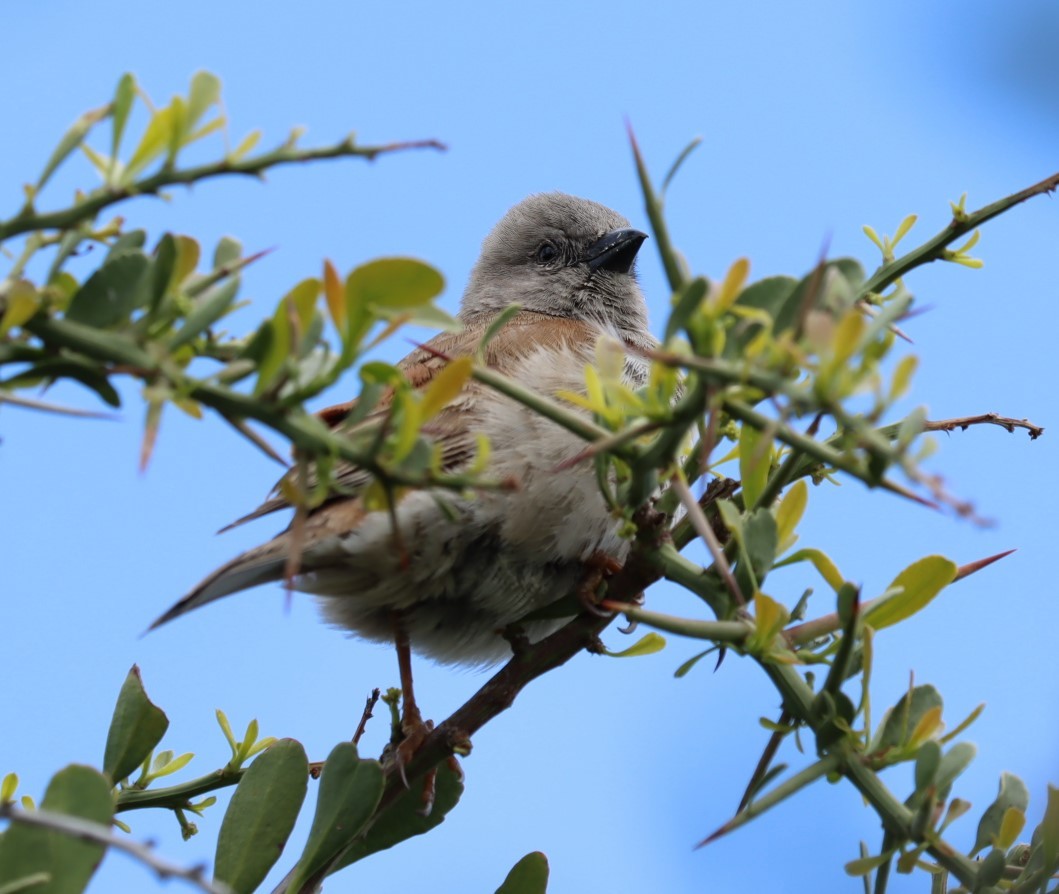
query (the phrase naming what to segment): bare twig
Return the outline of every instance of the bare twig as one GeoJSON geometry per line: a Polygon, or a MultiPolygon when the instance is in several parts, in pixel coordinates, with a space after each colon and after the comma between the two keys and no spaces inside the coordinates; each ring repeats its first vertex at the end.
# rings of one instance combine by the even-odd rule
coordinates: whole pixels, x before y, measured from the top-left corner
{"type": "Polygon", "coordinates": [[[724,581],[736,605],[741,606],[745,605],[745,599],[735,578],[722,548],[702,509],[694,497],[679,471],[672,476],[670,484],[679,497],[688,514],[688,518],[696,532],[706,545],[716,568],[724,581]]]}
{"type": "Polygon", "coordinates": [[[367,700],[359,722],[352,739],[353,744],[358,744],[366,728],[367,721],[373,717],[373,710],[380,697],[381,693],[379,688],[374,688],[367,700]]]}
{"type": "Polygon", "coordinates": [[[953,431],[958,428],[964,431],[972,425],[989,424],[997,425],[1012,433],[1018,428],[1026,429],[1031,440],[1035,440],[1043,434],[1045,429],[1024,419],[1020,420],[1001,416],[995,413],[986,413],[977,415],[934,421],[926,421],[923,427],[925,431],[953,431]]]}

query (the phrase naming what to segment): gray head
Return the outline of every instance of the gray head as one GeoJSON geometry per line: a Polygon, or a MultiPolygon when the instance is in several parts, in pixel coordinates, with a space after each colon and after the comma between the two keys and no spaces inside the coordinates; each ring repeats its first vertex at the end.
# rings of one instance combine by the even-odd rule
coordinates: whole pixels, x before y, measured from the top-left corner
{"type": "Polygon", "coordinates": [[[527,311],[594,321],[630,334],[643,334],[647,331],[646,304],[635,277],[634,262],[637,251],[647,235],[631,228],[625,217],[597,203],[557,192],[533,195],[511,208],[486,238],[462,300],[459,317],[468,321],[481,316],[492,316],[514,302],[527,311]]]}

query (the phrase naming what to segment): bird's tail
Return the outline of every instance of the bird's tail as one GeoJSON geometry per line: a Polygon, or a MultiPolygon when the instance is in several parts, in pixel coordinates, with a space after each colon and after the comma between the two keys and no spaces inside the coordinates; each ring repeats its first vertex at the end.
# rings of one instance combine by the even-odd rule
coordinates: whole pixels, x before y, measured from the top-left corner
{"type": "Polygon", "coordinates": [[[271,541],[241,554],[213,572],[149,626],[148,630],[152,630],[192,610],[225,596],[257,585],[282,579],[288,555],[286,534],[282,534],[271,541]]]}

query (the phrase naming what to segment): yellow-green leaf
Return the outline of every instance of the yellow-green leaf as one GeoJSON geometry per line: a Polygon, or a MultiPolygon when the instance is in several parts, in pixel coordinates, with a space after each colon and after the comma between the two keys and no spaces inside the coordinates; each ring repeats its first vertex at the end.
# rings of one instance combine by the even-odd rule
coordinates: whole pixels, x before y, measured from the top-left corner
{"type": "Polygon", "coordinates": [[[1004,812],[996,838],[996,846],[1005,850],[1015,843],[1026,822],[1025,812],[1015,807],[1008,807],[1004,812]]]}
{"type": "Polygon", "coordinates": [[[768,646],[774,638],[787,623],[790,617],[787,608],[763,592],[759,591],[754,594],[754,619],[756,631],[754,637],[762,648],[768,646]]]}
{"type": "Polygon", "coordinates": [[[170,107],[170,125],[168,135],[167,153],[170,162],[174,160],[185,141],[189,126],[186,104],[182,98],[174,95],[170,107]]]}
{"type": "Polygon", "coordinates": [[[725,312],[734,304],[736,299],[742,291],[749,272],[749,260],[745,258],[740,258],[732,264],[719,288],[715,293],[716,297],[711,297],[710,304],[720,312],[725,312]]]}
{"type": "Polygon", "coordinates": [[[240,142],[232,154],[232,158],[236,160],[240,159],[252,151],[260,140],[262,133],[260,130],[253,130],[240,142]]]}
{"type": "Polygon", "coordinates": [[[342,282],[336,269],[330,260],[324,260],[324,270],[323,285],[326,303],[333,323],[340,333],[344,332],[347,316],[344,292],[342,282]]]}
{"type": "Polygon", "coordinates": [[[865,623],[879,630],[897,623],[911,616],[923,608],[946,586],[955,578],[957,566],[947,558],[935,555],[922,558],[906,568],[897,576],[886,590],[891,591],[900,590],[892,596],[870,608],[865,614],[865,623]]]}
{"type": "Polygon", "coordinates": [[[774,566],[777,568],[803,561],[808,561],[812,563],[817,571],[832,588],[837,593],[845,581],[840,571],[831,559],[823,552],[814,548],[805,548],[794,553],[774,566]]]}
{"type": "Polygon", "coordinates": [[[295,285],[285,296],[284,301],[294,308],[300,332],[304,333],[309,327],[312,320],[315,308],[315,303],[321,288],[321,282],[314,278],[306,278],[295,285]]]}
{"type": "Polygon", "coordinates": [[[189,128],[194,127],[210,107],[220,102],[221,82],[214,74],[204,71],[200,71],[195,73],[192,79],[187,105],[187,121],[189,128]]]}
{"type": "Polygon", "coordinates": [[[2,782],[0,782],[0,803],[6,803],[11,801],[18,786],[19,779],[16,773],[8,773],[3,778],[2,782]]]}
{"type": "Polygon", "coordinates": [[[201,251],[199,243],[191,237],[178,234],[175,238],[177,255],[170,281],[172,283],[183,283],[186,278],[196,270],[200,259],[201,251]]]}
{"type": "Polygon", "coordinates": [[[130,180],[164,151],[170,140],[173,129],[173,108],[169,106],[154,112],[134,153],[126,166],[124,179],[130,180]]]}
{"type": "Polygon", "coordinates": [[[943,730],[942,715],[943,706],[937,705],[925,711],[918,721],[909,738],[910,744],[917,745],[935,737],[943,730]]]}
{"type": "Polygon", "coordinates": [[[783,554],[793,543],[795,530],[803,515],[806,508],[808,495],[808,487],[804,479],[795,483],[782,498],[774,511],[777,525],[778,553],[783,554]]]}
{"type": "Polygon", "coordinates": [[[41,300],[40,295],[29,281],[22,280],[15,283],[8,293],[6,306],[3,315],[0,319],[0,336],[6,334],[11,328],[22,325],[34,316],[40,306],[41,300]]]}
{"type": "Polygon", "coordinates": [[[831,345],[834,361],[839,364],[843,364],[853,356],[861,340],[866,324],[860,312],[855,308],[851,308],[840,320],[833,336],[831,345]]]}
{"type": "Polygon", "coordinates": [[[771,466],[772,448],[772,439],[750,425],[745,424],[740,428],[739,449],[739,464],[744,503],[748,509],[755,507],[766,485],[771,466]]]}
{"type": "Polygon", "coordinates": [[[429,421],[459,394],[470,377],[473,367],[473,361],[469,356],[454,358],[438,373],[424,391],[420,408],[421,422],[429,421]]]}
{"type": "Polygon", "coordinates": [[[900,360],[895,369],[891,383],[890,392],[890,400],[894,401],[904,396],[910,386],[911,380],[918,366],[918,358],[914,355],[907,355],[900,360]]]}
{"type": "Polygon", "coordinates": [[[421,426],[423,421],[419,402],[409,399],[403,399],[395,398],[394,402],[397,430],[394,445],[394,460],[399,461],[407,456],[412,450],[419,435],[421,426]]]}
{"type": "Polygon", "coordinates": [[[651,631],[633,645],[619,652],[605,651],[608,656],[617,658],[638,657],[656,653],[664,649],[666,644],[665,639],[660,635],[651,631]]]}

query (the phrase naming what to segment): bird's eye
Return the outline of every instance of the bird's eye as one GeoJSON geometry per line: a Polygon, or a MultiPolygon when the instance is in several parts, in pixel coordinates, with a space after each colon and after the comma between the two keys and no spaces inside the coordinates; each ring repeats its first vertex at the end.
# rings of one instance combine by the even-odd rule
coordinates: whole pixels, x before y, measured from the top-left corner
{"type": "Polygon", "coordinates": [[[552,262],[558,257],[559,252],[555,245],[549,242],[543,242],[537,249],[535,255],[536,260],[540,263],[545,264],[552,262]]]}

